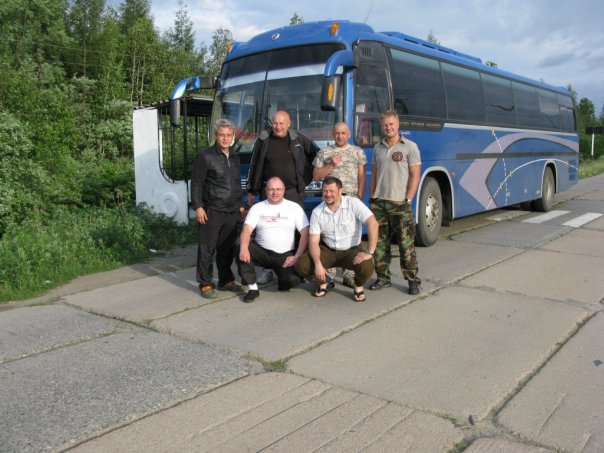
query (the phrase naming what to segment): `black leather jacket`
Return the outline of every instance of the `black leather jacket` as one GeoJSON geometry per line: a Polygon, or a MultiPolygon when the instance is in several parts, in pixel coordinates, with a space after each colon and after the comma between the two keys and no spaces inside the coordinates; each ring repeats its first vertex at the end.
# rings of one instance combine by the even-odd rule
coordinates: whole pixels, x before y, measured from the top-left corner
{"type": "MultiPolygon", "coordinates": [[[[288,132],[290,139],[289,149],[294,157],[297,181],[297,188],[298,193],[303,193],[305,188],[312,180],[313,167],[312,163],[319,149],[312,140],[298,132],[290,130],[288,132]]],[[[255,143],[252,153],[247,182],[247,189],[248,193],[258,194],[262,190],[263,182],[262,178],[264,161],[267,154],[269,131],[263,131],[255,143]]]]}
{"type": "Polygon", "coordinates": [[[228,158],[214,145],[198,153],[194,161],[191,183],[191,202],[193,210],[201,207],[207,210],[208,208],[226,212],[236,212],[243,206],[243,191],[241,187],[240,172],[240,162],[239,155],[231,150],[228,158]]]}

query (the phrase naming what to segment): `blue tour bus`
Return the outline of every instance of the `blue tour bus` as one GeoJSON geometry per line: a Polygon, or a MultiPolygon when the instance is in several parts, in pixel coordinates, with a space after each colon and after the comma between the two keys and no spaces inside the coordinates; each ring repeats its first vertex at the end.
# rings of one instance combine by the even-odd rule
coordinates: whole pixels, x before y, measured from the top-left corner
{"type": "MultiPolygon", "coordinates": [[[[380,139],[379,116],[383,110],[398,111],[402,134],[418,144],[422,158],[421,182],[415,202],[418,244],[428,246],[437,240],[441,227],[452,219],[515,204],[545,212],[552,207],[554,193],[568,189],[578,181],[578,140],[573,100],[568,90],[518,76],[484,64],[477,58],[397,32],[375,32],[369,25],[345,21],[323,21],[288,26],[263,33],[245,42],[234,42],[227,55],[217,80],[195,77],[181,81],[174,89],[171,99],[172,123],[178,125],[183,101],[189,91],[212,87],[216,89],[210,122],[226,117],[236,125],[237,147],[243,163],[242,177],[246,176],[251,150],[261,131],[270,127],[270,120],[277,109],[289,111],[293,126],[322,146],[332,142],[331,130],[334,123],[345,120],[352,132],[351,141],[365,150],[368,159],[367,178],[371,175],[372,148],[380,139]]],[[[321,183],[313,182],[306,190],[309,210],[320,201],[321,183]]]]}

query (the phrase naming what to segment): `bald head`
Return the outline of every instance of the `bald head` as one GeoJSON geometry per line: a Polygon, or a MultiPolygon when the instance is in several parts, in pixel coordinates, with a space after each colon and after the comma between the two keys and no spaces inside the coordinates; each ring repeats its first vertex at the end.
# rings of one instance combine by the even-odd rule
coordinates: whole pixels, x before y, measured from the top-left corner
{"type": "Polygon", "coordinates": [[[291,122],[290,117],[288,113],[284,111],[278,111],[273,115],[272,122],[272,126],[273,134],[278,137],[282,138],[286,136],[288,132],[289,127],[291,126],[291,122]]]}
{"type": "Polygon", "coordinates": [[[348,125],[344,122],[337,122],[332,129],[332,133],[336,146],[340,148],[346,147],[351,134],[348,125]]]}

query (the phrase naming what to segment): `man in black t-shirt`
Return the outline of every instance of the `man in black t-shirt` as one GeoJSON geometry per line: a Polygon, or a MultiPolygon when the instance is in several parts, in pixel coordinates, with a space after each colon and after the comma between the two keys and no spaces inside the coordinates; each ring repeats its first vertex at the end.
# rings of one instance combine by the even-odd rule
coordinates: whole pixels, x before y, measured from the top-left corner
{"type": "Polygon", "coordinates": [[[291,122],[288,112],[282,111],[277,111],[272,118],[272,130],[263,132],[254,145],[249,170],[247,182],[247,200],[250,207],[253,203],[255,193],[263,196],[265,183],[272,177],[277,176],[284,182],[286,190],[285,198],[295,202],[304,207],[304,189],[312,180],[312,163],[319,149],[313,141],[296,131],[290,130],[291,122]]]}

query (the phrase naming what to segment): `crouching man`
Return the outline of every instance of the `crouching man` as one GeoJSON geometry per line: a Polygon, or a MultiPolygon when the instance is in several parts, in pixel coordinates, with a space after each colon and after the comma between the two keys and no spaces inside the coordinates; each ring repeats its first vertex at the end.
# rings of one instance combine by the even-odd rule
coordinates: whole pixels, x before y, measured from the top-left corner
{"type": "Polygon", "coordinates": [[[323,202],[313,210],[310,221],[309,236],[309,252],[301,257],[295,265],[296,273],[305,279],[318,281],[319,285],[314,292],[315,297],[323,297],[334,285],[333,281],[329,281],[326,269],[337,267],[354,270],[354,287],[353,300],[357,302],[365,301],[364,285],[371,277],[374,271],[373,255],[377,242],[378,223],[373,214],[363,202],[356,198],[342,195],[342,182],[336,177],[326,177],[323,183],[323,202]],[[362,227],[363,223],[367,226],[368,238],[368,246],[365,250],[361,246],[362,227]]]}
{"type": "Polygon", "coordinates": [[[300,282],[300,278],[294,274],[293,267],[300,256],[306,249],[308,242],[308,220],[301,206],[284,198],[285,188],[283,181],[278,177],[273,177],[266,182],[266,191],[267,199],[251,206],[244,223],[240,237],[240,251],[237,261],[238,271],[243,283],[248,286],[248,292],[243,301],[249,303],[254,301],[260,295],[256,279],[255,266],[261,266],[265,268],[274,270],[278,279],[278,290],[287,291],[300,282]],[[295,231],[300,232],[300,238],[295,251],[295,231]],[[253,231],[257,233],[252,241],[252,235],[253,231]]]}

